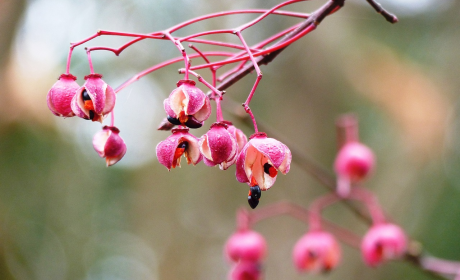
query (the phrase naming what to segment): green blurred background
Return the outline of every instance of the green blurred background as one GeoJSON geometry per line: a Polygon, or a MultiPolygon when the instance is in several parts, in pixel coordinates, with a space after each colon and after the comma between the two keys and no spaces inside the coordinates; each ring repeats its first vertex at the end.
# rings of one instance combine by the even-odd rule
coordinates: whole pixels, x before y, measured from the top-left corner
{"type": "MultiPolygon", "coordinates": [[[[193,17],[222,10],[248,8],[271,8],[278,0],[207,1],[203,0],[81,0],[0,0],[0,255],[0,279],[226,279],[230,266],[223,258],[222,247],[234,229],[236,209],[247,207],[247,187],[234,179],[234,166],[225,172],[201,164],[168,171],[155,159],[155,145],[170,134],[155,129],[164,116],[162,103],[181,77],[177,74],[178,64],[160,70],[120,92],[116,108],[116,123],[128,147],[125,159],[108,169],[91,146],[92,135],[101,129],[101,125],[75,118],[65,119],[54,117],[46,106],[46,93],[65,68],[69,44],[91,36],[98,29],[145,33],[163,29],[193,17]]],[[[430,252],[440,257],[459,260],[460,172],[460,107],[458,91],[460,87],[460,1],[380,1],[384,6],[399,16],[400,22],[395,25],[388,24],[362,0],[348,0],[341,11],[326,19],[316,31],[292,45],[268,66],[262,67],[264,77],[251,104],[257,119],[276,137],[303,152],[331,171],[336,150],[334,121],[341,114],[354,111],[359,118],[361,140],[374,149],[378,158],[378,170],[366,185],[377,193],[385,210],[430,252]]],[[[259,223],[256,227],[268,240],[269,254],[264,266],[267,279],[433,279],[407,264],[396,261],[373,270],[363,264],[358,250],[343,246],[344,256],[340,267],[327,275],[299,275],[291,262],[291,249],[308,227],[290,218],[280,217],[259,223]]],[[[179,55],[169,42],[143,41],[116,57],[112,53],[96,52],[92,56],[96,72],[103,74],[106,82],[115,87],[146,67],[179,55]]],[[[279,177],[274,187],[264,194],[259,207],[281,200],[288,200],[305,206],[327,190],[293,163],[290,174],[279,177]]],[[[267,20],[242,34],[252,44],[297,21],[271,15],[267,20]]],[[[211,29],[234,27],[254,17],[245,14],[196,24],[178,33],[185,34],[211,29]]],[[[359,234],[365,233],[366,226],[341,205],[325,212],[327,217],[359,234]]],[[[81,85],[89,70],[84,49],[75,49],[71,69],[81,85]]],[[[243,102],[255,79],[254,73],[229,89],[227,96],[237,103],[243,102]]],[[[121,45],[127,38],[101,37],[84,46],[108,45],[114,47],[121,45]]],[[[291,6],[289,10],[309,12],[326,2],[317,0],[291,6]]],[[[226,117],[250,135],[252,130],[233,115],[225,112],[226,117]]],[[[232,111],[232,102],[224,100],[224,105],[232,111]]],[[[203,127],[194,134],[201,136],[207,129],[203,127]]],[[[236,38],[221,36],[225,40],[236,42],[236,38]]]]}

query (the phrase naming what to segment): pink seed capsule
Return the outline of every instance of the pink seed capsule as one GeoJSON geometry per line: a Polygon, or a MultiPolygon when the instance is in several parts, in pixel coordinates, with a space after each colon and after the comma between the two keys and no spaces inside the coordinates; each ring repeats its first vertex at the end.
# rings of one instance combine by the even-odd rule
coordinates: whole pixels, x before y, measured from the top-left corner
{"type": "Polygon", "coordinates": [[[361,244],[361,250],[363,258],[366,264],[374,267],[388,260],[399,258],[406,252],[407,244],[407,239],[403,230],[398,226],[394,224],[378,224],[371,227],[364,237],[361,244]]]}
{"type": "Polygon", "coordinates": [[[293,260],[296,267],[299,271],[318,272],[326,272],[336,267],[340,261],[341,253],[340,247],[333,235],[327,232],[321,231],[313,231],[304,235],[296,244],[293,251],[293,260]]]}
{"type": "Polygon", "coordinates": [[[364,145],[358,142],[349,142],[342,147],[339,152],[337,156],[334,164],[335,170],[339,176],[346,177],[353,182],[359,181],[367,177],[371,173],[374,168],[375,162],[375,157],[371,149],[364,145]]]}
{"type": "Polygon", "coordinates": [[[80,86],[76,82],[76,77],[70,74],[62,74],[59,78],[57,82],[51,88],[47,95],[47,104],[52,113],[57,116],[66,117],[71,117],[75,116],[71,108],[71,101],[76,93],[80,86]]]}
{"type": "Polygon", "coordinates": [[[104,126],[102,131],[100,131],[94,135],[93,140],[93,146],[99,156],[105,158],[107,166],[110,166],[118,162],[125,154],[127,149],[126,145],[122,138],[119,136],[119,132],[118,128],[111,126],[104,126]]]}
{"type": "Polygon", "coordinates": [[[241,230],[234,233],[227,241],[225,247],[225,253],[229,260],[236,262],[241,261],[259,262],[264,258],[266,254],[267,248],[265,240],[262,235],[254,231],[250,230],[241,230]]]}

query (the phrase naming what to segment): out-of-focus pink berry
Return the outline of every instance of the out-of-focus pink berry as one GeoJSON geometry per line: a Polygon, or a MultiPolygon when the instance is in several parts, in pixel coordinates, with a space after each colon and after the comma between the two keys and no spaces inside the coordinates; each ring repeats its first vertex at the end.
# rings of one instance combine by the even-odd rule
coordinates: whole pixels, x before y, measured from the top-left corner
{"type": "Polygon", "coordinates": [[[318,272],[325,272],[329,271],[337,266],[341,257],[341,252],[340,247],[333,235],[327,232],[319,231],[313,231],[304,235],[296,244],[293,251],[293,260],[296,267],[299,271],[318,272]]]}
{"type": "Polygon", "coordinates": [[[230,166],[236,161],[238,148],[236,140],[232,134],[227,130],[227,125],[223,123],[219,122],[213,124],[208,132],[201,137],[199,141],[200,152],[203,156],[203,160],[205,164],[209,166],[213,166],[219,164],[221,169],[224,170],[230,166]]]}
{"type": "Polygon", "coordinates": [[[373,170],[375,163],[375,158],[374,154],[371,149],[364,145],[358,142],[349,142],[344,145],[340,150],[337,156],[334,164],[335,170],[339,176],[347,177],[353,182],[359,181],[365,178],[373,170]]]}
{"type": "Polygon", "coordinates": [[[361,250],[363,258],[366,264],[370,266],[376,266],[387,260],[399,258],[406,252],[407,244],[407,239],[403,230],[397,225],[387,223],[385,224],[378,224],[371,227],[364,237],[361,244],[361,250]]]}
{"type": "Polygon", "coordinates": [[[247,136],[239,129],[235,127],[232,123],[228,121],[224,121],[228,126],[227,130],[234,136],[238,145],[238,153],[241,152],[241,151],[248,141],[247,136]]]}
{"type": "Polygon", "coordinates": [[[292,156],[288,147],[279,141],[272,138],[267,138],[266,133],[258,133],[253,135],[244,147],[238,157],[236,164],[236,177],[239,182],[243,183],[247,183],[251,186],[255,186],[258,185],[262,191],[268,190],[275,182],[279,170],[283,175],[289,172],[292,156]]]}
{"type": "Polygon", "coordinates": [[[266,242],[262,235],[254,231],[250,230],[241,230],[234,233],[227,241],[225,247],[225,253],[229,260],[236,262],[240,261],[259,262],[265,257],[267,250],[266,242]]]}
{"type": "Polygon", "coordinates": [[[107,166],[110,166],[118,162],[125,154],[127,149],[124,141],[119,135],[119,129],[115,127],[111,126],[104,126],[102,131],[95,134],[93,138],[93,146],[99,156],[106,159],[107,166]]]}
{"type": "Polygon", "coordinates": [[[164,108],[168,116],[168,120],[175,125],[185,125],[191,128],[198,128],[202,126],[204,121],[209,118],[211,111],[211,107],[209,99],[195,84],[195,82],[191,80],[182,80],[177,83],[177,88],[173,90],[168,98],[164,100],[164,108]]]}
{"type": "Polygon", "coordinates": [[[228,278],[231,280],[257,280],[262,279],[262,273],[261,266],[259,263],[255,262],[246,261],[243,261],[239,262],[234,265],[232,270],[231,270],[228,278]]]}
{"type": "Polygon", "coordinates": [[[200,152],[198,143],[199,139],[193,135],[188,132],[189,130],[188,128],[180,127],[172,129],[172,134],[165,140],[160,142],[156,147],[156,154],[159,161],[162,164],[169,170],[178,166],[180,167],[181,156],[183,155],[187,158],[187,163],[195,165],[201,161],[202,157],[200,152]]]}
{"type": "Polygon", "coordinates": [[[112,111],[115,105],[116,95],[113,89],[102,80],[102,75],[98,74],[92,74],[85,76],[86,83],[78,89],[72,100],[71,107],[76,116],[89,120],[102,122],[106,115],[112,111]]]}
{"type": "Polygon", "coordinates": [[[55,116],[66,117],[71,117],[75,116],[71,108],[71,101],[79,87],[76,81],[76,77],[70,74],[62,74],[59,78],[57,82],[51,88],[47,95],[47,104],[49,108],[55,116]]]}

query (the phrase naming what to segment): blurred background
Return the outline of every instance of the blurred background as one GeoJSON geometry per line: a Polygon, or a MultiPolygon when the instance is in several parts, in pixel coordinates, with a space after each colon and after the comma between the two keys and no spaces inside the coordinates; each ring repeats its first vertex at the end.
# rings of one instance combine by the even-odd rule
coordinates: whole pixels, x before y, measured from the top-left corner
{"type": "MultiPolygon", "coordinates": [[[[236,181],[233,166],[226,172],[199,164],[169,171],[155,160],[155,145],[170,134],[155,130],[164,116],[162,103],[180,78],[176,71],[183,65],[176,64],[149,75],[119,93],[116,108],[116,124],[129,149],[122,161],[109,169],[92,148],[91,138],[102,126],[77,118],[57,118],[47,108],[45,95],[65,68],[69,44],[91,36],[99,29],[145,33],[161,30],[198,15],[232,9],[273,7],[278,0],[237,0],[231,1],[167,0],[0,0],[0,279],[226,279],[230,266],[223,257],[222,247],[235,228],[235,212],[240,207],[247,207],[247,186],[236,181]]],[[[429,252],[444,258],[460,260],[459,230],[460,202],[460,50],[460,2],[451,0],[381,0],[381,4],[399,17],[400,22],[394,25],[388,23],[363,0],[348,0],[341,11],[326,19],[316,31],[292,45],[267,66],[262,67],[264,77],[251,104],[257,120],[275,137],[298,149],[332,172],[332,165],[336,151],[335,119],[341,114],[354,111],[360,119],[360,139],[374,150],[378,158],[378,170],[365,186],[376,192],[386,212],[429,252]]],[[[266,237],[270,252],[264,265],[265,279],[434,279],[406,263],[393,262],[372,270],[363,264],[358,250],[343,245],[343,260],[339,268],[326,275],[302,275],[296,272],[291,260],[292,247],[307,229],[306,225],[287,217],[277,217],[258,224],[255,229],[266,237]]],[[[95,71],[104,75],[104,81],[115,87],[145,68],[178,55],[177,49],[167,42],[142,41],[116,57],[113,53],[96,52],[92,54],[95,71]]],[[[328,191],[295,163],[287,176],[279,176],[274,187],[264,194],[259,207],[284,199],[305,206],[328,191]]],[[[89,70],[83,46],[120,46],[127,38],[101,37],[74,50],[71,68],[80,86],[89,70]]],[[[249,44],[253,44],[299,20],[272,16],[243,33],[249,44]]],[[[177,34],[182,35],[211,29],[235,27],[253,18],[250,14],[197,23],[177,34]]],[[[338,205],[325,212],[327,217],[362,235],[367,227],[342,206],[338,205]]],[[[231,87],[226,96],[238,104],[244,101],[255,80],[254,73],[231,87]]],[[[309,13],[326,2],[316,0],[289,6],[289,10],[309,13]]],[[[233,114],[225,112],[225,117],[250,135],[253,131],[233,114]]],[[[193,133],[199,138],[208,128],[202,128],[193,133]]],[[[229,99],[223,104],[232,111],[234,105],[229,99]]],[[[236,42],[236,38],[221,35],[220,39],[236,42]]]]}

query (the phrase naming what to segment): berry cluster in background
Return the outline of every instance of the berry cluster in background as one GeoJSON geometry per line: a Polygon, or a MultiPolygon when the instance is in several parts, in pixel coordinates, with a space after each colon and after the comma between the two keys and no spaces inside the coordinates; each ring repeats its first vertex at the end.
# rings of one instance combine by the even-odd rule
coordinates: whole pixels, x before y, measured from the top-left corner
{"type": "MultiPolygon", "coordinates": [[[[76,116],[86,120],[103,123],[104,119],[110,115],[110,124],[104,126],[93,138],[93,147],[101,158],[105,158],[108,167],[122,159],[128,149],[115,122],[114,108],[117,104],[117,94],[132,83],[157,70],[174,63],[183,62],[183,67],[178,71],[184,77],[179,80],[163,103],[165,114],[158,129],[172,133],[155,146],[157,159],[169,171],[181,166],[183,156],[188,164],[196,165],[201,162],[210,167],[216,166],[225,171],[235,164],[235,176],[237,181],[248,185],[247,200],[251,209],[258,207],[263,192],[269,189],[274,185],[279,173],[288,174],[293,154],[285,144],[258,130],[256,119],[249,105],[263,76],[258,65],[267,64],[290,45],[316,29],[325,18],[335,13],[343,7],[345,0],[330,0],[317,10],[309,14],[287,11],[282,8],[303,0],[290,0],[279,4],[268,10],[236,10],[207,15],[186,21],[170,28],[145,34],[107,31],[101,30],[84,40],[71,44],[66,70],[48,92],[47,105],[54,115],[67,118],[76,116]],[[178,57],[153,66],[140,72],[115,89],[102,80],[102,75],[95,72],[91,57],[94,51],[107,51],[118,55],[127,48],[142,40],[168,40],[179,53],[178,57]],[[224,117],[221,104],[232,91],[225,92],[229,87],[253,70],[257,76],[254,83],[242,105],[252,122],[254,133],[248,137],[224,117]],[[90,73],[84,77],[85,82],[81,87],[70,71],[72,54],[75,48],[100,36],[117,36],[129,38],[128,42],[118,48],[99,46],[86,48],[90,73]],[[211,30],[180,37],[174,36],[175,32],[194,23],[212,18],[244,14],[260,14],[255,19],[233,29],[211,30]],[[300,22],[253,45],[247,44],[243,31],[266,19],[270,15],[299,18],[300,22]],[[208,39],[217,34],[235,36],[240,40],[238,44],[208,39]],[[190,132],[204,126],[210,127],[208,131],[199,137],[190,132]],[[208,81],[199,74],[199,69],[211,72],[212,80],[208,81]],[[200,51],[199,45],[216,46],[216,51],[200,51]],[[225,65],[233,65],[232,69],[218,75],[218,71],[225,65]],[[182,43],[191,43],[189,53],[182,43]],[[212,112],[212,101],[217,109],[212,112]],[[209,92],[201,90],[198,83],[209,92]]],[[[237,229],[227,242],[224,249],[226,258],[233,266],[228,278],[238,280],[263,279],[263,260],[267,255],[268,247],[263,236],[250,228],[258,221],[282,214],[290,215],[308,224],[308,232],[299,238],[292,251],[292,263],[300,272],[328,272],[341,263],[341,252],[339,240],[360,249],[364,263],[373,268],[389,260],[401,259],[415,263],[420,269],[436,273],[456,275],[447,269],[444,261],[423,255],[414,249],[413,242],[399,226],[393,223],[380,207],[375,196],[363,187],[363,183],[375,170],[375,156],[371,149],[359,141],[357,118],[353,115],[345,115],[338,119],[338,151],[334,165],[336,180],[334,191],[315,200],[308,208],[284,202],[263,206],[255,210],[241,209],[237,215],[237,229]],[[366,207],[366,211],[351,205],[370,225],[363,237],[358,237],[348,230],[332,224],[322,217],[322,210],[336,203],[354,201],[366,207]]],[[[398,19],[373,0],[366,1],[389,22],[396,23],[398,19]]]]}

